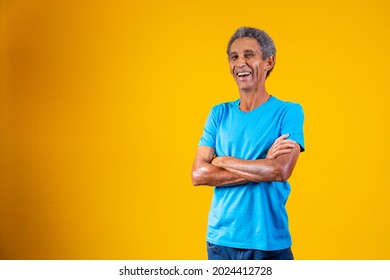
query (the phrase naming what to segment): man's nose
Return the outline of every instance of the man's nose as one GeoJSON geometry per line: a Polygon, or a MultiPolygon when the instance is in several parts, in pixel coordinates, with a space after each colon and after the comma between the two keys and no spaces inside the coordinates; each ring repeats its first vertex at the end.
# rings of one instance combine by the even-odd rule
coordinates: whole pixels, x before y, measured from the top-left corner
{"type": "Polygon", "coordinates": [[[246,65],[246,61],[245,57],[239,57],[236,62],[237,62],[236,66],[241,67],[241,66],[245,66],[246,65]]]}

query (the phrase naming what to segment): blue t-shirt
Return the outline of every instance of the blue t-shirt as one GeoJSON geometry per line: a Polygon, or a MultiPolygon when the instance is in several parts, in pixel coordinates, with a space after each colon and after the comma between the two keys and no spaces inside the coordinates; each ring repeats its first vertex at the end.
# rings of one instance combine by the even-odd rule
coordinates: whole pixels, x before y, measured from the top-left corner
{"type": "MultiPolygon", "coordinates": [[[[251,182],[231,187],[215,187],[208,219],[207,241],[218,245],[246,249],[269,250],[278,250],[287,248],[291,246],[291,238],[288,226],[288,218],[285,205],[290,192],[290,186],[287,182],[251,182]]],[[[302,152],[304,148],[303,126],[304,118],[302,107],[298,104],[290,102],[285,102],[271,96],[269,100],[251,111],[246,113],[239,109],[240,99],[233,102],[225,103],[213,107],[206,122],[199,146],[209,146],[215,149],[217,156],[231,156],[247,160],[264,159],[276,138],[284,134],[290,134],[289,139],[296,141],[301,147],[302,152]]]]}

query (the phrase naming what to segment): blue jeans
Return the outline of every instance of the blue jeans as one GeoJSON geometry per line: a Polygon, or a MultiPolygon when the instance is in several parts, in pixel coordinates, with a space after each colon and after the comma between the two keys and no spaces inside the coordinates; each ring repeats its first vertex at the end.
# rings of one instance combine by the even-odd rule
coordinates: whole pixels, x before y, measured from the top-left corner
{"type": "Polygon", "coordinates": [[[268,251],[248,249],[242,249],[234,248],[223,246],[218,245],[207,242],[207,246],[208,258],[210,260],[293,260],[294,258],[292,253],[291,248],[284,249],[272,251],[268,251]]]}

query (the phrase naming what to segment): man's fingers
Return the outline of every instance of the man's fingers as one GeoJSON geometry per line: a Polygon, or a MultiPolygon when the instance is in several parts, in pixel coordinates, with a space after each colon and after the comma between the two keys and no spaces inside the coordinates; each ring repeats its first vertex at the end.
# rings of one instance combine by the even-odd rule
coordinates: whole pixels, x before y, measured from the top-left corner
{"type": "Polygon", "coordinates": [[[289,134],[283,134],[275,140],[275,141],[269,150],[266,158],[276,158],[284,154],[290,153],[293,148],[295,147],[296,143],[295,141],[291,140],[284,140],[289,137],[289,134]]]}
{"type": "Polygon", "coordinates": [[[295,145],[296,143],[295,141],[291,140],[281,140],[279,141],[274,143],[273,146],[275,148],[282,145],[286,144],[290,144],[295,145]]]}
{"type": "Polygon", "coordinates": [[[296,143],[292,141],[293,142],[282,142],[278,145],[278,149],[293,148],[295,147],[296,143]]]}
{"type": "Polygon", "coordinates": [[[275,140],[275,144],[276,143],[287,138],[288,136],[289,138],[289,134],[285,134],[283,135],[282,135],[275,140]]]}
{"type": "Polygon", "coordinates": [[[275,158],[279,157],[281,155],[290,153],[292,150],[293,149],[281,149],[283,150],[279,150],[274,153],[273,156],[275,158]]]}
{"type": "Polygon", "coordinates": [[[280,142],[285,143],[291,143],[295,144],[297,143],[293,140],[283,140],[280,142]]]}

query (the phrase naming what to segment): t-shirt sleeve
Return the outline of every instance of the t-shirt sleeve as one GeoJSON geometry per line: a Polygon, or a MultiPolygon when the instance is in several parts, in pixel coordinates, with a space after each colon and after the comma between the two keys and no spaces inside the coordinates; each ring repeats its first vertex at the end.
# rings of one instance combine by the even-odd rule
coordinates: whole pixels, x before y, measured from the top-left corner
{"type": "Polygon", "coordinates": [[[301,148],[301,152],[305,151],[304,138],[303,130],[304,118],[304,113],[301,105],[294,103],[287,109],[282,121],[281,134],[291,134],[288,138],[298,143],[301,148]]]}
{"type": "Polygon", "coordinates": [[[218,125],[217,110],[217,106],[212,108],[209,114],[205,124],[203,134],[201,138],[198,146],[209,146],[215,149],[216,145],[216,137],[218,125]]]}

